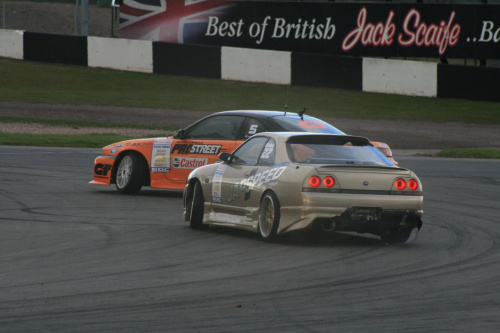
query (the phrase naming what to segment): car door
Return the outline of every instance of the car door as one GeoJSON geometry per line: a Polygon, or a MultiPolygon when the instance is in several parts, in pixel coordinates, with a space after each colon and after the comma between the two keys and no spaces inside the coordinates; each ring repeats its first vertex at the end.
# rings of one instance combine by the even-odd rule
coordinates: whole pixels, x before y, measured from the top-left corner
{"type": "Polygon", "coordinates": [[[275,176],[273,172],[275,149],[274,139],[263,136],[258,136],[247,141],[234,152],[230,163],[228,163],[224,170],[223,176],[219,179],[221,191],[221,204],[214,206],[214,210],[237,217],[232,220],[243,224],[252,225],[252,214],[259,208],[261,195],[272,183],[275,176]]]}
{"type": "Polygon", "coordinates": [[[224,152],[231,153],[237,146],[236,137],[244,120],[244,116],[225,115],[221,115],[207,118],[197,123],[185,130],[182,139],[167,139],[154,144],[151,161],[151,186],[162,188],[177,188],[182,189],[190,172],[196,168],[205,165],[215,163],[218,159],[218,154],[224,152]]]}

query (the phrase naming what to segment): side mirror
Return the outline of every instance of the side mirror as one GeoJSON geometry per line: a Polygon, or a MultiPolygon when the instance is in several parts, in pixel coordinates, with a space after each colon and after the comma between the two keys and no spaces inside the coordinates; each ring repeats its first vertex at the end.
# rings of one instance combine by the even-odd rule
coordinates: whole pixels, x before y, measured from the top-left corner
{"type": "Polygon", "coordinates": [[[174,136],[175,139],[184,139],[185,137],[185,131],[183,129],[179,129],[174,136]]]}
{"type": "Polygon", "coordinates": [[[232,158],[232,155],[226,152],[225,152],[218,154],[219,159],[227,163],[230,163],[232,158]]]}

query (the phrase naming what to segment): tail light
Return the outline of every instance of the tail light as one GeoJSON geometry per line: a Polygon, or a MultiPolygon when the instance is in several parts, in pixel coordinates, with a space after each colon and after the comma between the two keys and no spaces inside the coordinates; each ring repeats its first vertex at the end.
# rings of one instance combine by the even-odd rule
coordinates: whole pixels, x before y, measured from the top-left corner
{"type": "Polygon", "coordinates": [[[323,185],[330,188],[331,186],[332,188],[335,184],[335,180],[332,176],[328,176],[323,179],[323,185]]]}
{"type": "Polygon", "coordinates": [[[413,191],[417,190],[418,188],[418,182],[414,179],[410,179],[408,182],[408,188],[413,191]]]}
{"type": "Polygon", "coordinates": [[[410,191],[415,191],[418,189],[419,185],[416,179],[410,179],[409,178],[408,183],[405,179],[399,178],[397,180],[396,178],[394,185],[396,188],[396,189],[401,191],[404,190],[408,185],[408,189],[412,190],[410,191]]]}
{"type": "Polygon", "coordinates": [[[406,187],[406,181],[404,179],[398,178],[397,180],[396,178],[395,185],[396,189],[400,190],[404,190],[406,187]]]}
{"type": "Polygon", "coordinates": [[[317,188],[323,185],[323,187],[330,188],[334,187],[336,185],[336,181],[334,177],[332,176],[327,176],[323,178],[317,175],[314,175],[308,178],[308,185],[314,188],[317,188]]]}
{"type": "Polygon", "coordinates": [[[311,176],[308,181],[310,186],[315,187],[316,187],[320,186],[321,182],[321,181],[320,177],[316,176],[311,176]]]}

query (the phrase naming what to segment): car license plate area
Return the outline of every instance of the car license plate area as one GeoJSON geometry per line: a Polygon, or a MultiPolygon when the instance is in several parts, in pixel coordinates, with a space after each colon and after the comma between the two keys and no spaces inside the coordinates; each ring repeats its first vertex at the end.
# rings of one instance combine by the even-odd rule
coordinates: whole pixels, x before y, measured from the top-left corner
{"type": "Polygon", "coordinates": [[[377,207],[353,207],[351,210],[350,218],[353,220],[358,221],[377,221],[381,220],[382,213],[382,209],[377,207]]]}

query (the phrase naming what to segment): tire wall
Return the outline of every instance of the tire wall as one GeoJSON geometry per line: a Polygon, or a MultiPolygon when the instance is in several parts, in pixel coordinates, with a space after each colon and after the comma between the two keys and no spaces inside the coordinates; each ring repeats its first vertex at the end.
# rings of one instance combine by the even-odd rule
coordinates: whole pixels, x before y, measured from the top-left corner
{"type": "Polygon", "coordinates": [[[88,64],[87,37],[81,36],[60,35],[28,32],[24,32],[23,37],[23,57],[25,60],[74,65],[87,66],[88,64]]]}
{"type": "Polygon", "coordinates": [[[197,77],[219,79],[221,78],[221,47],[207,46],[189,45],[160,42],[153,42],[153,71],[155,74],[176,75],[197,77]]]}
{"type": "Polygon", "coordinates": [[[57,63],[150,73],[277,84],[320,87],[415,96],[495,101],[500,101],[498,90],[500,79],[500,68],[494,67],[461,66],[423,62],[310,54],[292,52],[209,46],[192,45],[122,39],[37,33],[15,30],[0,30],[0,57],[53,63],[57,63]]]}

